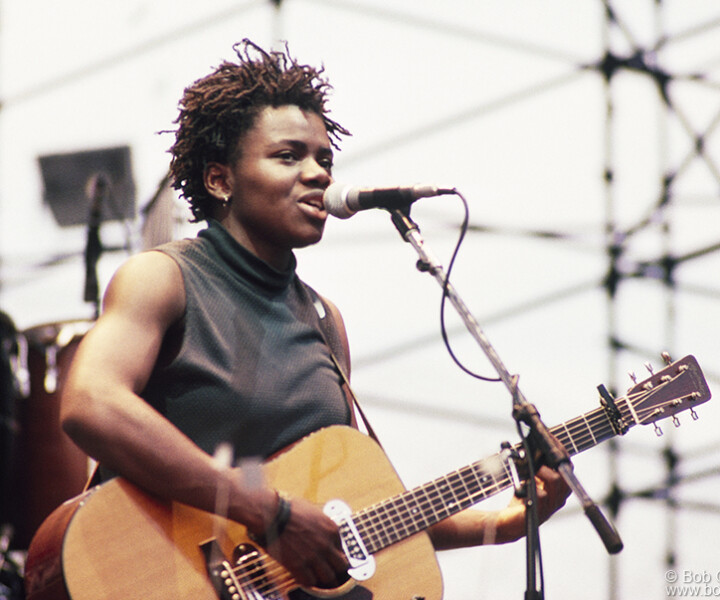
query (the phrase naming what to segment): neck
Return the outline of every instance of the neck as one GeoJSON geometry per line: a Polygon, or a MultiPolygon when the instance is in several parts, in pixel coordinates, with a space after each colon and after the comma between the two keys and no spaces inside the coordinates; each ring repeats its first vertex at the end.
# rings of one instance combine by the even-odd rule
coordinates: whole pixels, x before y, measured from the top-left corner
{"type": "Polygon", "coordinates": [[[226,217],[217,220],[239,244],[278,271],[283,271],[287,269],[291,263],[292,257],[292,251],[278,248],[266,243],[258,236],[251,235],[233,219],[226,217]]]}

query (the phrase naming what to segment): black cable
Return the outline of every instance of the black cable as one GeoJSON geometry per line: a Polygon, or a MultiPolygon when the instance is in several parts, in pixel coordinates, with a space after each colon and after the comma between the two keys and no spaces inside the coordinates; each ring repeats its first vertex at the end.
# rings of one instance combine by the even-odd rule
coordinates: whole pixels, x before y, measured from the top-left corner
{"type": "Polygon", "coordinates": [[[469,218],[469,211],[468,204],[464,196],[455,188],[454,193],[462,202],[464,210],[463,220],[460,229],[459,236],[450,260],[443,284],[443,288],[440,309],[440,321],[442,338],[446,348],[451,357],[458,367],[467,374],[478,379],[489,382],[497,382],[501,381],[499,377],[492,378],[480,375],[474,372],[461,363],[453,351],[451,347],[445,321],[445,307],[448,296],[448,287],[451,273],[463,241],[468,230],[469,218]]]}

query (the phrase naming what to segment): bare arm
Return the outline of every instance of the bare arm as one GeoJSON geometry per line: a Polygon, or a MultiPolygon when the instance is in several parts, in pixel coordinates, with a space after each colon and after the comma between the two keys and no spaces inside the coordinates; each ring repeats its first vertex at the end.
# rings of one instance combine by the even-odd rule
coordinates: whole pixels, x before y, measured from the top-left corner
{"type": "MultiPolygon", "coordinates": [[[[230,492],[229,517],[246,525],[251,532],[261,534],[277,510],[277,496],[272,488],[244,486],[242,471],[221,466],[139,396],[146,384],[158,357],[163,339],[170,326],[182,317],[185,307],[185,296],[181,273],[173,260],[157,251],[134,256],[117,272],[106,292],[103,314],[80,344],[63,390],[61,416],[63,428],[83,450],[110,469],[157,496],[181,502],[210,512],[214,510],[217,490],[221,486],[230,492]]],[[[279,555],[300,583],[308,585],[333,581],[336,573],[344,570],[347,562],[338,548],[337,527],[317,508],[301,499],[292,499],[292,513],[285,532],[271,552],[279,555]]]]}
{"type": "MultiPolygon", "coordinates": [[[[501,544],[515,541],[525,535],[525,507],[521,500],[513,498],[507,507],[498,511],[484,511],[472,509],[466,510],[434,526],[429,532],[435,548],[439,550],[490,544],[501,544]]],[[[537,473],[538,495],[538,512],[541,523],[545,521],[555,512],[564,505],[570,491],[560,475],[544,465],[537,473]]]]}
{"type": "Polygon", "coordinates": [[[222,471],[209,456],[202,451],[138,396],[147,381],[159,352],[163,337],[169,326],[180,318],[184,309],[184,295],[180,272],[170,258],[157,252],[136,256],[120,269],[109,286],[102,315],[80,345],[63,391],[61,419],[64,429],[83,449],[106,466],[151,492],[210,510],[218,478],[228,478],[230,474],[222,471]]]}
{"type": "MultiPolygon", "coordinates": [[[[466,510],[433,526],[428,532],[437,550],[458,548],[489,544],[501,544],[515,541],[525,535],[525,509],[522,502],[514,498],[506,508],[498,511],[466,510]]],[[[546,467],[542,467],[538,474],[538,505],[540,521],[544,522],[556,511],[563,506],[570,491],[559,474],[546,467]]],[[[334,320],[349,361],[350,356],[348,338],[342,317],[337,307],[325,297],[324,299],[334,320]]]]}

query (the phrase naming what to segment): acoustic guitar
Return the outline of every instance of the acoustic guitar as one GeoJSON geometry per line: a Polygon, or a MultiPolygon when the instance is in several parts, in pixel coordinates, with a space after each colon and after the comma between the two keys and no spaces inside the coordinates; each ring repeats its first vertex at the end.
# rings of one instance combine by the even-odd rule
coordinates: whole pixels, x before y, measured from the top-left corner
{"type": "MultiPolygon", "coordinates": [[[[365,435],[349,427],[335,426],[317,431],[263,465],[264,474],[274,487],[319,504],[339,525],[344,549],[351,565],[346,583],[335,589],[301,588],[284,568],[251,539],[242,525],[182,504],[158,500],[121,478],[112,479],[63,504],[46,519],[30,545],[26,566],[26,592],[28,600],[292,600],[335,598],[346,600],[441,600],[443,582],[427,531],[428,527],[513,485],[515,471],[506,452],[501,452],[407,491],[379,446],[365,435]]],[[[695,407],[712,397],[696,359],[689,355],[630,388],[624,397],[614,399],[602,388],[600,407],[550,429],[572,456],[639,425],[653,424],[687,409],[696,420],[695,407]]]]}

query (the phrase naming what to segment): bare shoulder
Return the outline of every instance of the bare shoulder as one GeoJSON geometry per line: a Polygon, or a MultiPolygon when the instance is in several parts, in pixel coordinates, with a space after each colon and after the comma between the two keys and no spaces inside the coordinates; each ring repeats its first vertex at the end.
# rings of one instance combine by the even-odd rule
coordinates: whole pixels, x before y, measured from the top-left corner
{"type": "Polygon", "coordinates": [[[176,283],[182,283],[182,277],[177,263],[168,255],[160,251],[151,250],[137,254],[129,258],[118,270],[113,279],[122,281],[131,280],[135,282],[140,282],[144,281],[148,282],[159,279],[159,283],[173,283],[173,279],[178,281],[176,283]]]}
{"type": "Polygon", "coordinates": [[[165,326],[181,317],[185,307],[185,289],[180,268],[172,258],[162,252],[148,251],[136,255],[127,260],[116,272],[107,288],[104,300],[104,312],[132,315],[141,320],[145,318],[163,322],[165,326]]]}
{"type": "Polygon", "coordinates": [[[144,387],[156,360],[166,333],[174,323],[183,317],[185,306],[185,297],[182,277],[179,267],[169,256],[153,251],[136,255],[127,260],[116,272],[106,290],[102,313],[93,327],[84,338],[76,354],[68,384],[69,396],[85,397],[79,390],[101,388],[103,394],[109,394],[113,384],[139,392],[144,387]]]}

